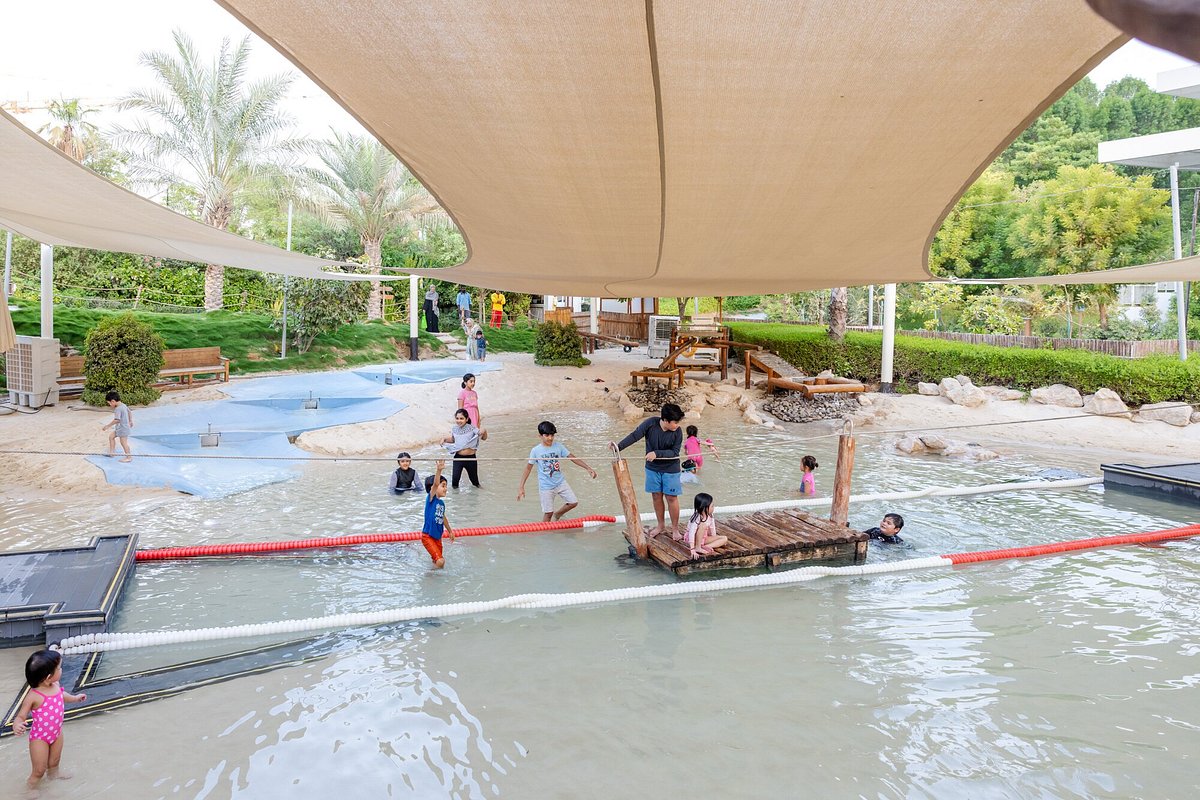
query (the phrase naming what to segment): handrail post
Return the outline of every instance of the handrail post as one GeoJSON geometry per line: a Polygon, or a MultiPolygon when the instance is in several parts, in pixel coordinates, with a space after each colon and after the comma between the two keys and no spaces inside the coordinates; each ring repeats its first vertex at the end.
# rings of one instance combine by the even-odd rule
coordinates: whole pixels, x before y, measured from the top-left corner
{"type": "Polygon", "coordinates": [[[636,496],[627,461],[621,457],[615,443],[609,443],[613,453],[612,465],[615,481],[626,519],[626,530],[625,535],[639,559],[648,559],[648,540],[641,522],[636,496]]]}
{"type": "Polygon", "coordinates": [[[847,420],[838,441],[838,454],[835,475],[835,483],[832,502],[830,521],[836,525],[843,526],[848,525],[848,516],[855,447],[855,440],[852,434],[852,424],[847,420]]]}

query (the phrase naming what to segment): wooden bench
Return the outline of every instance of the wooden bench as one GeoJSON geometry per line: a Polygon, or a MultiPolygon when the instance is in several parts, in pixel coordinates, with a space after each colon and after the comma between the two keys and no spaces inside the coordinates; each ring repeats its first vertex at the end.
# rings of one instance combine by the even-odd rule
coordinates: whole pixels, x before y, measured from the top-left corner
{"type": "Polygon", "coordinates": [[[631,371],[631,384],[635,388],[639,385],[639,377],[645,385],[649,385],[651,379],[665,380],[668,388],[682,387],[684,383],[683,369],[677,368],[664,370],[657,369],[635,370],[631,371]]]}
{"type": "MultiPolygon", "coordinates": [[[[195,378],[199,376],[212,375],[214,380],[229,382],[230,358],[221,356],[219,346],[169,350],[163,352],[164,364],[159,373],[159,385],[165,388],[184,388],[192,386],[195,378]]],[[[61,356],[60,361],[60,374],[58,380],[60,395],[82,393],[84,386],[84,356],[61,356]]]]}

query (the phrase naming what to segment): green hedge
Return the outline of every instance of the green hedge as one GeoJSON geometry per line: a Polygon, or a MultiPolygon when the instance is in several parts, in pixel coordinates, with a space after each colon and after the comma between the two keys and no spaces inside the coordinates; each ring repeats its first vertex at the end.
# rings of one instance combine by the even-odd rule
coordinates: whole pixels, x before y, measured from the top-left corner
{"type": "Polygon", "coordinates": [[[153,387],[164,362],[163,353],[165,346],[162,338],[147,324],[136,319],[132,312],[104,319],[89,332],[86,338],[85,382],[82,400],[91,405],[102,406],[109,391],[116,390],[127,405],[148,405],[159,398],[160,392],[153,387]]]}
{"type": "MultiPolygon", "coordinates": [[[[1057,383],[1066,384],[1085,394],[1107,387],[1120,395],[1127,403],[1136,405],[1169,401],[1200,402],[1200,356],[1193,354],[1186,363],[1166,355],[1132,360],[1079,350],[1003,348],[897,335],[894,354],[894,381],[902,389],[913,389],[918,381],[936,382],[947,376],[966,375],[978,385],[996,384],[1026,390],[1057,383]]],[[[734,339],[767,347],[811,375],[829,368],[837,374],[877,383],[880,373],[882,334],[848,332],[842,344],[830,339],[823,328],[776,324],[732,323],[734,339]]]]}
{"type": "Polygon", "coordinates": [[[537,326],[535,341],[535,363],[544,366],[585,366],[591,362],[582,355],[583,341],[574,323],[560,323],[553,321],[546,321],[537,326]]]}

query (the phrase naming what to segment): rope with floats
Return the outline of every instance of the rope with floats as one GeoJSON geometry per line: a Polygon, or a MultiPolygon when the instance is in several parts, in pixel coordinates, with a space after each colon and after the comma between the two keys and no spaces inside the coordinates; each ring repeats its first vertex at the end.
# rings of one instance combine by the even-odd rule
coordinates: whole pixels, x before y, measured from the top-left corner
{"type": "Polygon", "coordinates": [[[56,647],[65,655],[133,649],[156,646],[348,628],[381,626],[422,619],[470,616],[508,609],[554,609],[637,600],[648,600],[736,590],[792,585],[825,577],[858,577],[1055,554],[1103,547],[1161,542],[1200,535],[1200,524],[1180,528],[1069,541],[998,550],[969,552],[876,564],[835,567],[810,566],[780,572],[730,578],[580,592],[523,594],[492,600],[418,606],[222,627],[188,630],[90,634],[65,638],[56,647]]]}

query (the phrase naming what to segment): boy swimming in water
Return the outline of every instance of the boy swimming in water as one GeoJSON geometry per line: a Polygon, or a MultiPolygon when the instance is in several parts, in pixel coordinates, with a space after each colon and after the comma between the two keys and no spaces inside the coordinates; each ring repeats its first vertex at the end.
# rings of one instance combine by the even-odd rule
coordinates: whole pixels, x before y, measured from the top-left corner
{"type": "Polygon", "coordinates": [[[876,539],[888,544],[903,543],[904,541],[899,535],[899,531],[903,528],[905,523],[903,517],[896,513],[886,513],[878,526],[864,531],[872,540],[876,539]]]}

